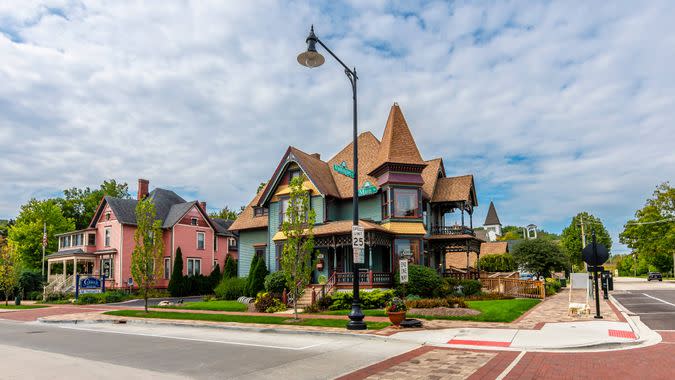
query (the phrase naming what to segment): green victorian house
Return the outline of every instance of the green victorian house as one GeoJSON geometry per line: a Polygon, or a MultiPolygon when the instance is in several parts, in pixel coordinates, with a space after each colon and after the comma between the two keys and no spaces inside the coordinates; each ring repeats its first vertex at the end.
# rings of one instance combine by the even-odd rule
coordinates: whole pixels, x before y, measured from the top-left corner
{"type": "MultiPolygon", "coordinates": [[[[472,215],[477,202],[473,176],[447,177],[442,159],[423,160],[399,106],[395,102],[391,109],[382,138],[378,140],[371,132],[361,133],[358,138],[359,150],[358,190],[360,225],[364,228],[366,237],[365,264],[359,266],[361,287],[366,288],[390,287],[400,258],[407,257],[411,262],[432,267],[444,274],[455,268],[446,267],[446,256],[450,254],[466,253],[467,267],[480,253],[480,240],[474,235],[472,215]]],[[[311,196],[311,207],[316,211],[316,224],[314,228],[317,264],[312,277],[314,283],[324,280],[333,287],[349,287],[353,281],[351,240],[353,183],[353,145],[351,143],[325,162],[318,153],[308,154],[294,147],[288,148],[266,186],[259,191],[231,226],[230,231],[239,233],[239,276],[247,276],[253,256],[263,256],[270,271],[280,270],[280,257],[285,238],[280,228],[288,202],[290,180],[304,172],[307,178],[303,186],[311,196]]]]}

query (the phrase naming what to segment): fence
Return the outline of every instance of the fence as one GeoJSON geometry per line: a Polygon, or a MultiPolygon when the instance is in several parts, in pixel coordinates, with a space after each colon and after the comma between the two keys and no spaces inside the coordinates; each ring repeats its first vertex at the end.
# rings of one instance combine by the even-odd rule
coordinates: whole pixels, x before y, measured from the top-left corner
{"type": "Polygon", "coordinates": [[[516,297],[535,298],[545,299],[545,286],[543,281],[524,280],[509,278],[482,278],[481,281],[483,290],[488,292],[514,296],[516,297]]]}

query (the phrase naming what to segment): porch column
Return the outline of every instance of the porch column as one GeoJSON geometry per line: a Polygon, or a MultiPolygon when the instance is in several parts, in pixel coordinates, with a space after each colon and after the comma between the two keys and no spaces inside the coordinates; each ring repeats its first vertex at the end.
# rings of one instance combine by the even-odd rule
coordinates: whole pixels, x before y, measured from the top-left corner
{"type": "Polygon", "coordinates": [[[67,276],[67,270],[66,272],[67,268],[66,261],[64,258],[62,261],[63,271],[63,273],[64,281],[67,276]]]}
{"type": "Polygon", "coordinates": [[[74,263],[73,270],[73,286],[76,286],[77,280],[77,257],[74,257],[73,262],[74,263]]]}
{"type": "Polygon", "coordinates": [[[51,266],[52,262],[48,260],[47,271],[47,283],[49,283],[51,278],[51,266]]]}
{"type": "Polygon", "coordinates": [[[464,212],[465,207],[464,202],[462,202],[461,213],[461,224],[463,228],[464,225],[464,212]]]}
{"type": "Polygon", "coordinates": [[[473,213],[474,212],[469,213],[470,221],[470,228],[473,229],[472,217],[472,213],[473,213]]]}
{"type": "Polygon", "coordinates": [[[442,272],[443,273],[445,273],[446,269],[446,255],[445,248],[442,248],[441,251],[442,272]]]}

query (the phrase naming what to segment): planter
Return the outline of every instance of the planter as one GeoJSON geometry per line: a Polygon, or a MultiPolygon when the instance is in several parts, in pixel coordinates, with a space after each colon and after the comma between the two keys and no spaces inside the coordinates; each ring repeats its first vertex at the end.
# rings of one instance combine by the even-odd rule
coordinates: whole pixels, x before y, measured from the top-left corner
{"type": "Polygon", "coordinates": [[[387,312],[389,319],[394,326],[398,328],[403,320],[405,320],[406,314],[405,310],[400,312],[387,312]]]}

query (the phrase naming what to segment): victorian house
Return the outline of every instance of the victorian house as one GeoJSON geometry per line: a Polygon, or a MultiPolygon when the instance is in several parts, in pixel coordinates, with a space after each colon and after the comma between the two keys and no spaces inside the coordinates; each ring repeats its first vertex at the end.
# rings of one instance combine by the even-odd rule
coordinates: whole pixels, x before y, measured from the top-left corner
{"type": "Polygon", "coordinates": [[[135,245],[134,236],[136,229],[136,206],[139,200],[148,198],[154,203],[157,219],[161,221],[164,247],[161,272],[161,277],[155,285],[159,288],[167,288],[174,262],[176,250],[180,247],[182,254],[184,275],[208,275],[217,264],[223,269],[225,259],[229,255],[237,256],[237,236],[228,230],[232,221],[211,218],[207,215],[205,202],[187,201],[171,190],[156,188],[149,193],[149,181],[139,178],[137,199],[123,199],[106,196],[101,201],[92,220],[87,228],[58,235],[60,249],[48,256],[48,280],[52,288],[68,289],[74,282],[75,274],[99,276],[106,276],[106,288],[124,288],[128,286],[131,276],[131,259],[135,245]]]}
{"type": "Polygon", "coordinates": [[[331,158],[324,161],[318,153],[308,154],[294,147],[288,148],[265,187],[258,192],[229,229],[239,235],[239,276],[247,276],[254,255],[265,258],[269,271],[279,270],[281,253],[285,238],[280,228],[288,202],[290,179],[303,174],[307,177],[304,186],[310,196],[310,203],[317,216],[314,231],[317,254],[317,264],[313,273],[313,282],[325,282],[337,287],[350,285],[353,279],[351,238],[352,216],[352,197],[358,196],[360,224],[366,232],[365,264],[359,265],[361,283],[364,288],[390,286],[400,258],[407,258],[411,262],[432,267],[444,274],[449,267],[445,259],[451,252],[479,255],[481,240],[477,239],[473,230],[473,212],[478,203],[472,174],[448,178],[442,158],[424,159],[421,155],[399,105],[395,103],[391,108],[382,138],[378,140],[370,131],[358,135],[359,168],[358,173],[358,193],[353,195],[353,144],[347,145],[331,158]]]}

